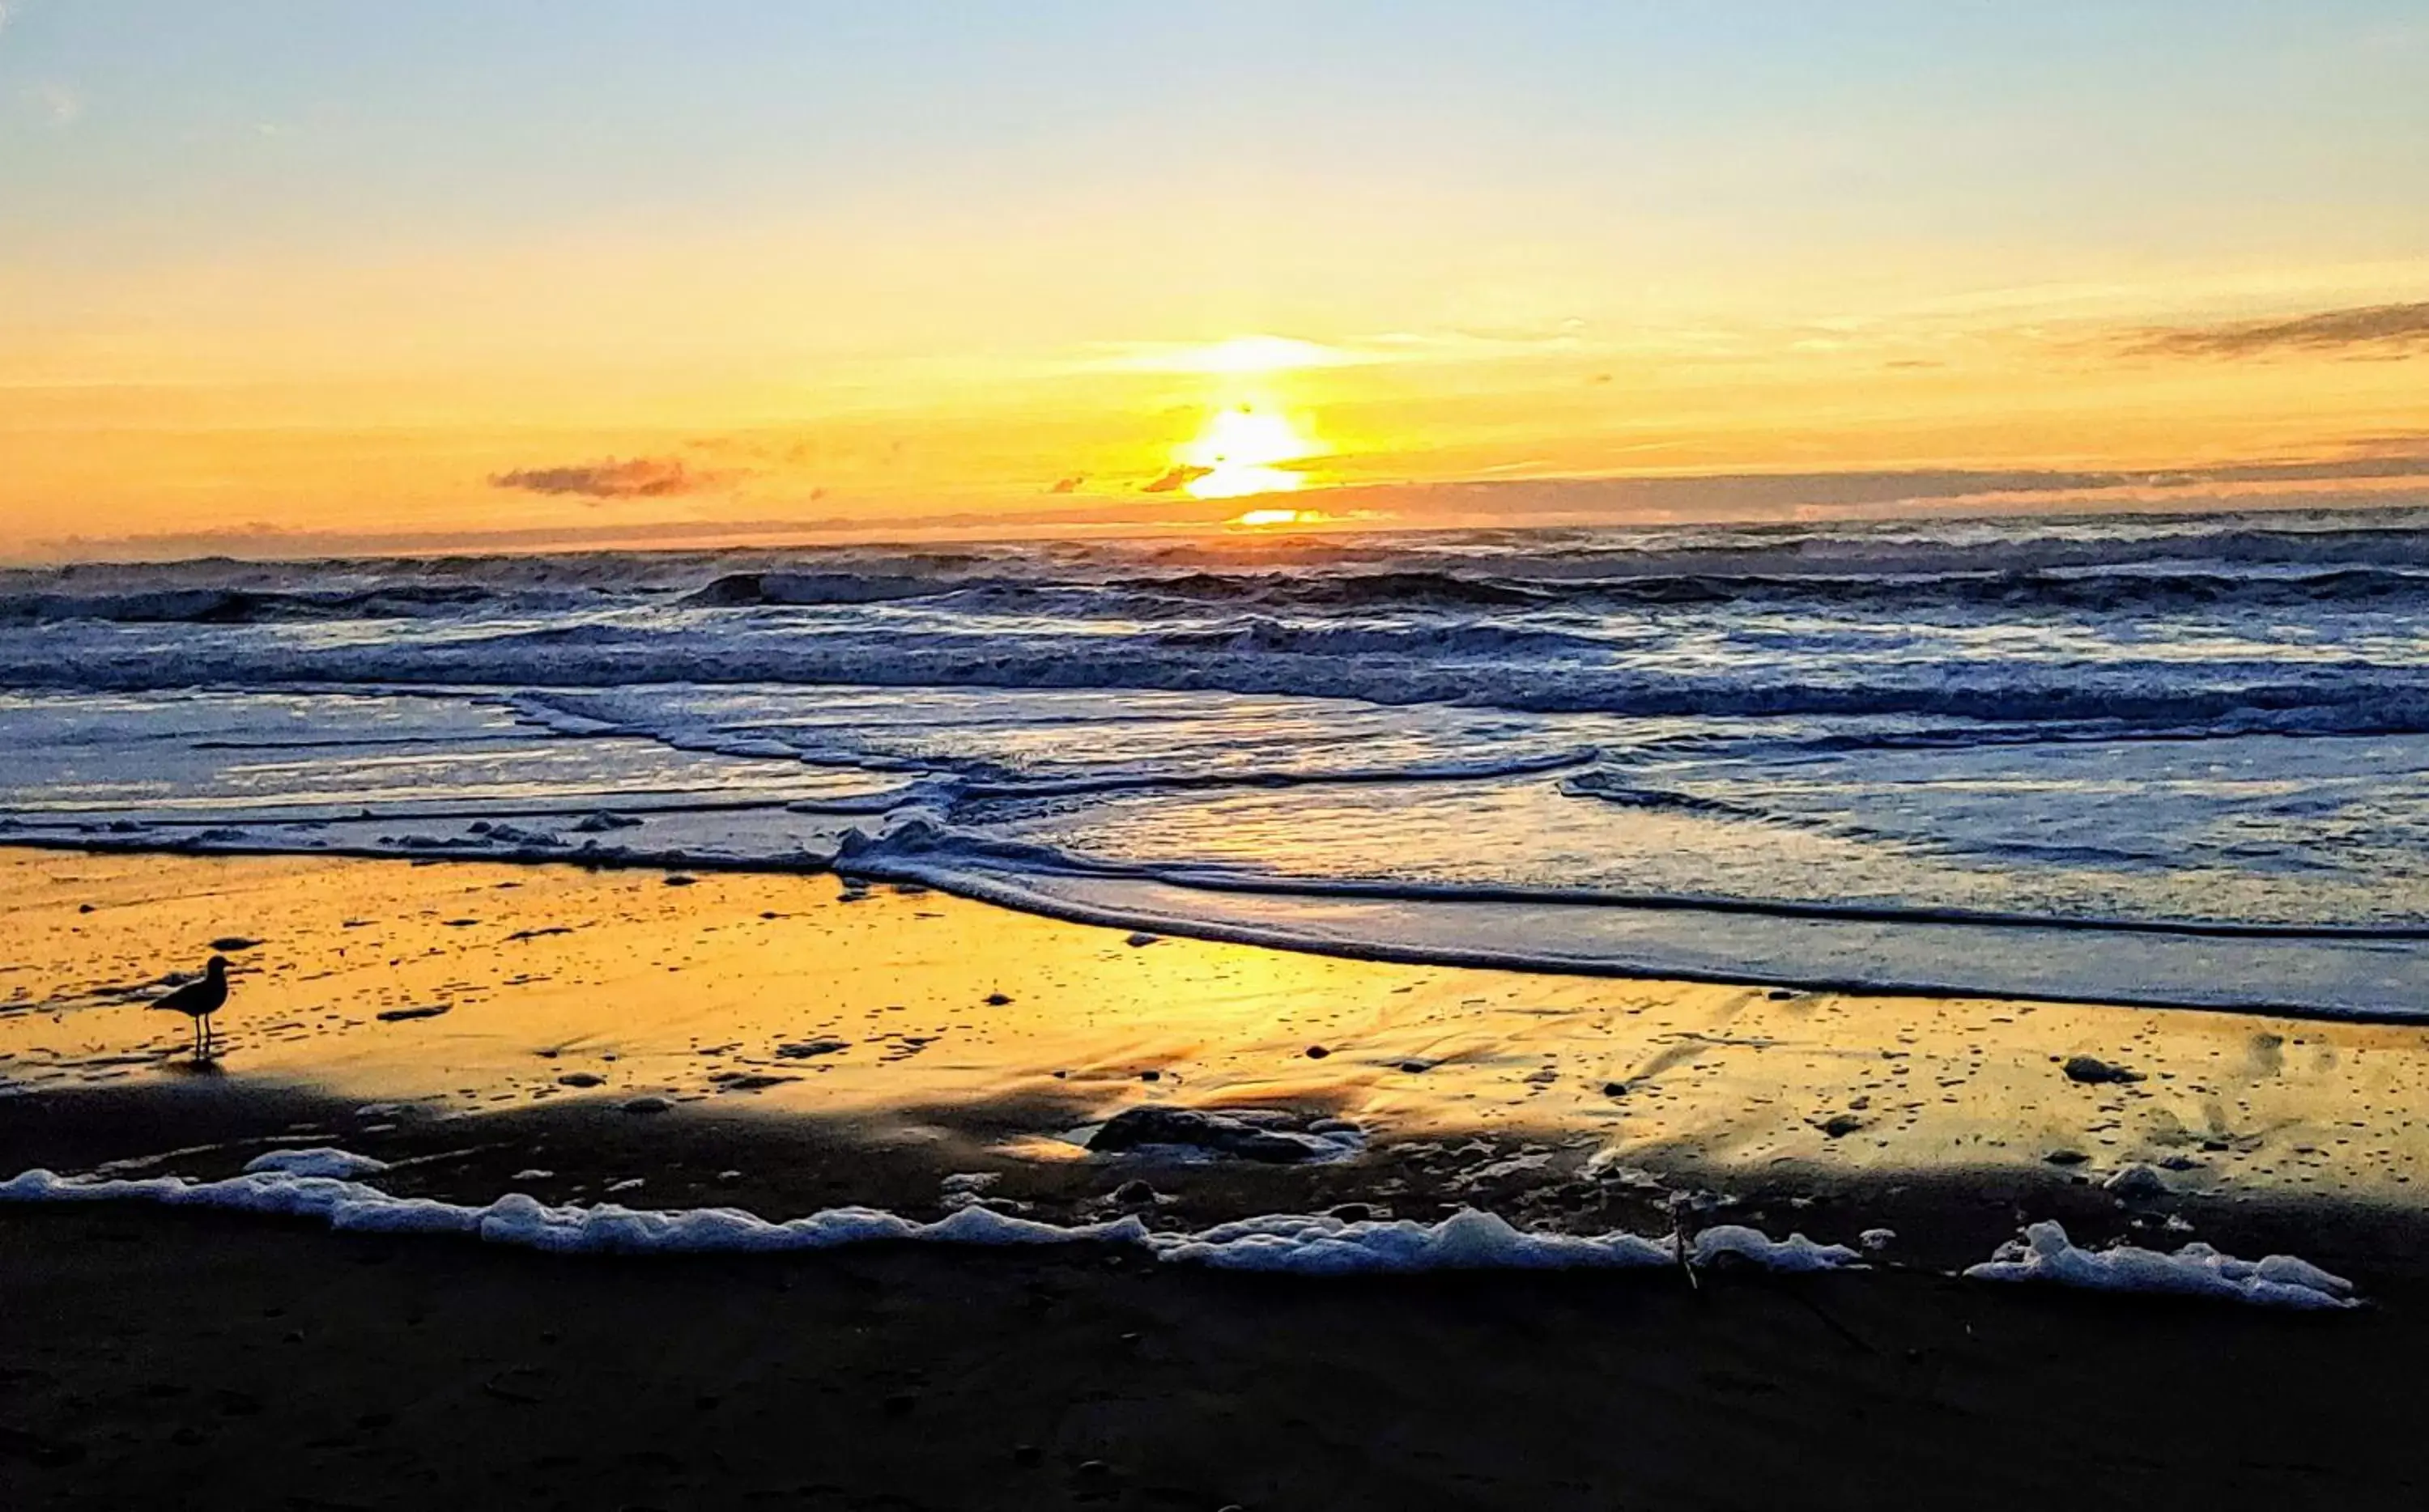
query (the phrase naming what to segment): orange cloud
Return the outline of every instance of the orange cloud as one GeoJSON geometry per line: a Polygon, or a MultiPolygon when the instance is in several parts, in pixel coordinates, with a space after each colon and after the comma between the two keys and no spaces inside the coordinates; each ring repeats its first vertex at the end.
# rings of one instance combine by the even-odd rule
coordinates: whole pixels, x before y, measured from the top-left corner
{"type": "Polygon", "coordinates": [[[1212,468],[1199,466],[1177,465],[1149,482],[1141,485],[1141,491],[1148,493],[1167,493],[1182,488],[1192,482],[1212,472],[1212,468]]]}
{"type": "Polygon", "coordinates": [[[691,469],[681,459],[636,457],[623,460],[612,458],[601,462],[509,470],[489,476],[491,485],[551,495],[575,495],[592,499],[655,498],[718,488],[734,480],[735,472],[691,469]]]}

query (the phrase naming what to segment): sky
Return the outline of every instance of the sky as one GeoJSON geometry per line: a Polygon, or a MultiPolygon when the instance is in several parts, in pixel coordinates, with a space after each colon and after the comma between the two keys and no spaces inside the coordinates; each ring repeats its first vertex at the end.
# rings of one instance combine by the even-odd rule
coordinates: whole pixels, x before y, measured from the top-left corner
{"type": "Polygon", "coordinates": [[[0,0],[0,557],[18,559],[1199,529],[1234,522],[1392,527],[2021,509],[2429,502],[2429,10],[2417,0],[1602,3],[796,3],[495,0],[0,0]]]}

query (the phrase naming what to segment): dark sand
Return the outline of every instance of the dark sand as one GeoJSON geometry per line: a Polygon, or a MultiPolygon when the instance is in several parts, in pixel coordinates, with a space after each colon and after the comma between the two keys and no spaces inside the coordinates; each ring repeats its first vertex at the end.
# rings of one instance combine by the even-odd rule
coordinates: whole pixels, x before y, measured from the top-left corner
{"type": "Polygon", "coordinates": [[[1693,1292],[1677,1277],[1485,1274],[1338,1282],[1189,1273],[1083,1249],[1037,1256],[884,1246],[811,1257],[699,1259],[554,1258],[454,1241],[340,1236],[289,1223],[119,1207],[0,1211],[8,1324],[0,1350],[0,1503],[12,1507],[686,1506],[1283,1508],[2062,1506],[2170,1508],[2417,1505],[2429,1477],[2409,1387],[2429,1339],[2419,1297],[2342,1318],[2005,1290],[1925,1275],[1710,1276],[1693,1292]]]}

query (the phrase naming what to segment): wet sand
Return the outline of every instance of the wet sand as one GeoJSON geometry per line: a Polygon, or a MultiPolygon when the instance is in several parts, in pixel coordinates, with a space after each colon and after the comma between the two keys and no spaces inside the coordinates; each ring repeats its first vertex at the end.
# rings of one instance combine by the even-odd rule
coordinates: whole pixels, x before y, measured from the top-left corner
{"type": "Polygon", "coordinates": [[[555,1259],[446,1241],[370,1240],[278,1221],[128,1207],[0,1210],[0,1499],[10,1504],[397,1505],[439,1496],[564,1505],[1355,1506],[1911,1504],[2297,1505],[2403,1501],[2422,1463],[2397,1422],[2429,1323],[2417,1192],[2429,1033],[2417,1028],[1975,1000],[1882,998],[1382,965],[1083,929],[928,894],[844,890],[832,879],[344,861],[106,856],[0,849],[0,1167],[222,1176],[278,1145],[336,1144],[397,1162],[378,1182],[399,1194],[744,1207],[773,1218],[861,1202],[933,1218],[974,1175],[989,1204],[1062,1223],[1140,1210],[1164,1226],[1338,1206],[1423,1220],[1479,1205],[1531,1227],[1662,1232],[1682,1197],[1712,1215],[1833,1241],[1895,1228],[1874,1271],[1823,1278],[1479,1275],[1338,1282],[1208,1275],[1087,1248],[1022,1255],[892,1246],[779,1259],[555,1259]],[[2085,1239],[2294,1251],[2355,1278],[2371,1306],[2334,1319],[2000,1288],[1950,1277],[2028,1220],[2053,1216],[2085,1239]],[[1090,1155],[1087,1130],[1143,1102],[1350,1120],[1364,1135],[1353,1159],[1311,1166],[1090,1155]],[[200,1069],[182,1054],[187,1026],[135,1004],[236,937],[223,1059],[200,1069]],[[2126,1201],[2099,1183],[2129,1161],[2150,1162],[2171,1190],[2126,1201]],[[2086,1054],[2143,1078],[2086,1084],[2063,1067],[2086,1054]]]}
{"type": "Polygon", "coordinates": [[[843,890],[834,879],[366,861],[91,855],[0,847],[0,1093],[189,1084],[185,1021],[140,1010],[170,968],[194,969],[220,940],[237,962],[212,1078],[235,1088],[406,1105],[420,1117],[665,1097],[684,1118],[735,1111],[816,1118],[876,1144],[946,1142],[1003,1158],[1045,1162],[1080,1153],[1068,1132],[1132,1104],[1281,1108],[1353,1119],[1376,1141],[1493,1139],[1558,1151],[1547,1171],[1589,1158],[1820,1178],[1966,1169],[2104,1175],[2127,1162],[2169,1163],[2172,1186],[2222,1198],[2299,1192],[2409,1205],[2429,1178],[2429,1027],[2343,1024],[2206,1012],[1830,994],[1393,965],[1169,938],[1148,943],[933,894],[843,890]],[[2080,1055],[2126,1070],[2135,1081],[2084,1083],[2064,1071],[2080,1055]]]}

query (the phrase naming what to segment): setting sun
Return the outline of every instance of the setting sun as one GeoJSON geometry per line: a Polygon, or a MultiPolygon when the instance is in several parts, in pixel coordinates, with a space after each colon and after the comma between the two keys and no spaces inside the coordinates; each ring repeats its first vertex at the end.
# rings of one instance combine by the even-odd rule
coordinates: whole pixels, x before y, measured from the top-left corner
{"type": "Polygon", "coordinates": [[[1174,451],[1177,463],[1194,472],[1185,487],[1192,496],[1203,499],[1227,499],[1264,493],[1293,491],[1304,485],[1301,474],[1282,465],[1323,454],[1325,447],[1301,433],[1285,415],[1247,405],[1218,410],[1210,416],[1197,436],[1174,451]]]}
{"type": "Polygon", "coordinates": [[[1251,529],[1267,529],[1284,526],[1314,525],[1327,520],[1330,518],[1322,511],[1281,508],[1262,507],[1245,511],[1227,523],[1234,527],[1251,529]]]}

